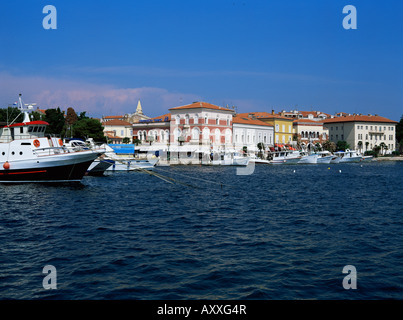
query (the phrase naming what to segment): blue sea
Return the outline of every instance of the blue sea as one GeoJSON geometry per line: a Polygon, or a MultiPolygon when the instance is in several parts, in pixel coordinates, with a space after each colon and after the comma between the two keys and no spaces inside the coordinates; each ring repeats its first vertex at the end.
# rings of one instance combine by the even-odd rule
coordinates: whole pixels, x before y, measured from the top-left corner
{"type": "Polygon", "coordinates": [[[236,167],[187,166],[155,167],[156,176],[137,172],[117,172],[104,177],[84,177],[81,183],[67,184],[29,184],[1,185],[0,234],[0,299],[65,299],[70,300],[93,299],[113,299],[181,300],[202,299],[226,300],[249,299],[267,300],[324,299],[403,299],[403,162],[388,161],[358,164],[273,166],[257,165],[251,175],[237,175],[236,167]],[[343,268],[348,265],[356,267],[357,288],[348,290],[343,287],[343,268]],[[49,264],[55,268],[57,288],[45,290],[42,283],[47,275],[42,269],[49,264]]]}

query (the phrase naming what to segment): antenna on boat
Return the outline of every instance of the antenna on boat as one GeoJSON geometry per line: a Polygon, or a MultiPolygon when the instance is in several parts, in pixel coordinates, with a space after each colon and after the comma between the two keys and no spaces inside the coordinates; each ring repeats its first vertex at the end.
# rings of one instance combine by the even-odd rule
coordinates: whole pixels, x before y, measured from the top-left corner
{"type": "MultiPolygon", "coordinates": [[[[24,117],[23,122],[30,122],[29,112],[33,110],[36,103],[28,104],[24,104],[22,100],[22,94],[20,93],[19,95],[18,106],[17,106],[20,111],[20,112],[24,114],[24,117]]],[[[14,123],[18,117],[19,115],[10,123],[10,125],[14,123]]]]}

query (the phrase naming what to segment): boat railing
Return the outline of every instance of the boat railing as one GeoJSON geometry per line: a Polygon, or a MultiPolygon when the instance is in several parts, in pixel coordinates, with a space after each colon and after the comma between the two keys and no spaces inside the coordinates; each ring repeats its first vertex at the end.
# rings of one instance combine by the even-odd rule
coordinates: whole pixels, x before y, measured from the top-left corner
{"type": "Polygon", "coordinates": [[[33,152],[33,153],[39,157],[42,156],[46,156],[59,154],[63,154],[70,153],[70,151],[68,148],[62,147],[47,147],[43,148],[34,149],[33,152]]]}

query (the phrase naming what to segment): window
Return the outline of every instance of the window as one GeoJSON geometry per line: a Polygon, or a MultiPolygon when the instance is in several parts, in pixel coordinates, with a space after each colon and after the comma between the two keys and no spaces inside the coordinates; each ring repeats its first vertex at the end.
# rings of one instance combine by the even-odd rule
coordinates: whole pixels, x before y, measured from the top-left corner
{"type": "Polygon", "coordinates": [[[199,118],[197,114],[194,116],[194,124],[198,124],[198,120],[199,118]]]}
{"type": "Polygon", "coordinates": [[[180,124],[180,117],[178,114],[176,117],[176,124],[180,124]]]}
{"type": "Polygon", "coordinates": [[[208,118],[206,115],[204,118],[204,124],[208,124],[208,118]]]}
{"type": "Polygon", "coordinates": [[[285,132],[285,125],[282,125],[282,132],[285,132]]]}
{"type": "Polygon", "coordinates": [[[23,131],[23,127],[20,127],[20,132],[22,135],[23,131]]]}
{"type": "Polygon", "coordinates": [[[276,123],[275,128],[276,132],[279,132],[279,125],[277,124],[276,123]]]}
{"type": "Polygon", "coordinates": [[[291,125],[289,125],[288,128],[288,132],[291,133],[292,132],[291,127],[291,125]]]}
{"type": "Polygon", "coordinates": [[[187,113],[185,116],[185,124],[187,124],[188,126],[189,122],[189,116],[187,113]]]}
{"type": "Polygon", "coordinates": [[[219,118],[217,116],[216,121],[216,125],[219,125],[219,118]]]}

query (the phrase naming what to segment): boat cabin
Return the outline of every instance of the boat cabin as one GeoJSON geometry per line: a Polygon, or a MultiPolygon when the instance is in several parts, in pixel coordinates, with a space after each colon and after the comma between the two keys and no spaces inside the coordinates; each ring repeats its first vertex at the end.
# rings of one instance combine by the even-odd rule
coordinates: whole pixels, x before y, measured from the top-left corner
{"type": "Polygon", "coordinates": [[[18,123],[9,125],[0,125],[0,142],[9,142],[15,140],[21,139],[25,139],[40,138],[45,136],[46,125],[50,125],[44,121],[33,121],[29,122],[18,123]]]}

